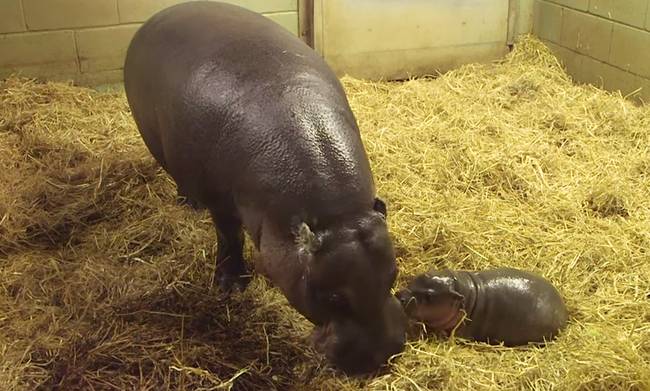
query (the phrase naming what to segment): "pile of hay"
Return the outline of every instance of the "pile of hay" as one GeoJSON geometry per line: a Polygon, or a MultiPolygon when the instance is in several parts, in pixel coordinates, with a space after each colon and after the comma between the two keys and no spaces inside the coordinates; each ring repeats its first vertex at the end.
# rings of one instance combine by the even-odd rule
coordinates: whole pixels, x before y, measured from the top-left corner
{"type": "Polygon", "coordinates": [[[210,288],[216,239],[208,215],[175,205],[175,184],[157,166],[140,140],[122,92],[103,93],[56,83],[41,84],[13,77],[0,83],[0,390],[83,389],[388,390],[518,390],[522,389],[597,390],[648,390],[650,381],[650,110],[592,87],[573,85],[554,57],[537,40],[527,38],[500,64],[465,66],[440,77],[399,83],[372,83],[347,78],[343,80],[369,152],[380,195],[389,203],[389,222],[401,266],[400,286],[407,276],[435,267],[470,269],[510,266],[538,272],[556,284],[569,306],[570,324],[557,341],[544,348],[504,348],[436,338],[413,340],[386,373],[370,379],[350,379],[332,370],[308,345],[309,326],[266,281],[257,277],[246,292],[226,300],[210,288]]]}

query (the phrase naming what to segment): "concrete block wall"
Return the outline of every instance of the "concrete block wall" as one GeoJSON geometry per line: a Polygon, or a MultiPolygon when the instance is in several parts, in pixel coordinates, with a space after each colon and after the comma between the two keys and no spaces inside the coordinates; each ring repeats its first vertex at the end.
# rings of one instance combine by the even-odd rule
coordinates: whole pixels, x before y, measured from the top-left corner
{"type": "Polygon", "coordinates": [[[624,95],[631,94],[640,88],[632,97],[638,100],[650,103],[650,0],[535,0],[534,9],[533,32],[544,41],[562,61],[573,79],[578,82],[591,84],[613,91],[619,91],[624,95]]]}
{"type": "MultiPolygon", "coordinates": [[[[131,38],[142,23],[156,12],[164,8],[187,0],[0,0],[0,78],[17,73],[31,77],[59,80],[72,80],[81,85],[95,85],[120,82],[122,78],[122,69],[125,53],[131,38]]],[[[294,34],[298,34],[297,0],[225,0],[230,3],[237,4],[263,14],[286,28],[294,34]]]]}
{"type": "Polygon", "coordinates": [[[314,0],[314,45],[338,75],[346,74],[358,78],[394,80],[424,75],[434,75],[438,72],[444,72],[469,62],[486,62],[501,58],[507,53],[509,40],[527,27],[527,14],[531,8],[529,0],[475,0],[469,1],[447,0],[314,0]]]}

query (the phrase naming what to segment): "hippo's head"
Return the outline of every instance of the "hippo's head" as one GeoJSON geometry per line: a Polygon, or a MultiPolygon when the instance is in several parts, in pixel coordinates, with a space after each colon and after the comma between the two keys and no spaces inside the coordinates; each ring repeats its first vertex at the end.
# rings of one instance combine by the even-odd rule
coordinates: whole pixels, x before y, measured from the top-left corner
{"type": "Polygon", "coordinates": [[[297,234],[300,257],[305,266],[300,289],[303,312],[315,325],[314,342],[317,349],[326,355],[333,364],[349,374],[358,374],[374,371],[387,362],[390,357],[402,351],[405,343],[406,317],[397,299],[390,293],[397,275],[394,251],[385,220],[385,208],[382,202],[376,201],[374,209],[346,221],[331,224],[327,227],[313,230],[306,224],[302,223],[297,234]]]}
{"type": "Polygon", "coordinates": [[[448,271],[421,274],[410,282],[407,288],[399,291],[396,296],[402,305],[408,317],[424,323],[436,331],[446,331],[454,328],[462,318],[462,311],[464,303],[464,296],[456,290],[456,280],[452,273],[448,271]]]}

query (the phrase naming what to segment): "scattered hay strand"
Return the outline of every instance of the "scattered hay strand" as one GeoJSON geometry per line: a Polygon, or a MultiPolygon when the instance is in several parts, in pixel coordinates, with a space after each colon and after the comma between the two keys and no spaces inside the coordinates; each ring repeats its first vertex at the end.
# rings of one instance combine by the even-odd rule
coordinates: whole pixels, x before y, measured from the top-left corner
{"type": "Polygon", "coordinates": [[[288,307],[284,298],[259,277],[244,293],[225,300],[211,289],[215,236],[208,216],[174,204],[174,184],[152,159],[138,136],[122,92],[103,93],[59,83],[41,83],[13,77],[0,82],[0,389],[162,389],[481,390],[648,390],[650,381],[650,109],[592,87],[574,85],[545,47],[530,37],[499,63],[466,66],[436,78],[389,83],[343,79],[372,163],[380,195],[389,203],[389,222],[401,267],[400,285],[411,275],[436,267],[471,269],[510,266],[539,272],[558,286],[570,309],[570,324],[558,340],[543,348],[503,348],[457,340],[413,339],[387,372],[370,379],[350,379],[333,371],[307,344],[310,325],[288,307]]]}

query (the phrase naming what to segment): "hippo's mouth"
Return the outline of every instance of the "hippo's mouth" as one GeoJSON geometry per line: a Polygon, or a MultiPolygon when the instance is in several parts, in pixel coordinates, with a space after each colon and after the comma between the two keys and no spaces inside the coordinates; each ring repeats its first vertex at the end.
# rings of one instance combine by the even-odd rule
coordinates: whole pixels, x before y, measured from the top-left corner
{"type": "Polygon", "coordinates": [[[334,327],[333,322],[330,322],[325,325],[321,326],[317,326],[312,333],[311,338],[312,344],[317,352],[327,355],[327,351],[331,350],[331,346],[335,343],[336,338],[334,332],[334,327]]]}
{"type": "Polygon", "coordinates": [[[429,327],[436,331],[452,331],[459,323],[463,318],[462,303],[458,300],[449,300],[442,303],[431,304],[423,303],[417,305],[415,317],[424,323],[429,327]]]}

